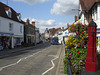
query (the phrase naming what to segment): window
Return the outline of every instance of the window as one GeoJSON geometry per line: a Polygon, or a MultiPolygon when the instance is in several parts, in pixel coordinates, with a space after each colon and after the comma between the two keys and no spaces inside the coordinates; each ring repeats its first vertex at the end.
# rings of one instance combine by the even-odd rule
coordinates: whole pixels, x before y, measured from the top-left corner
{"type": "Polygon", "coordinates": [[[11,19],[11,11],[8,11],[8,15],[11,19]]]}
{"type": "Polygon", "coordinates": [[[11,18],[12,16],[12,12],[10,8],[11,7],[5,7],[6,14],[9,15],[7,16],[11,18]]]}
{"type": "Polygon", "coordinates": [[[19,15],[18,17],[17,15],[18,20],[21,21],[21,15],[19,15]]]}
{"type": "Polygon", "coordinates": [[[21,16],[19,16],[19,21],[21,21],[21,16]]]}
{"type": "Polygon", "coordinates": [[[11,23],[9,23],[9,31],[13,31],[13,24],[11,23]]]}
{"type": "Polygon", "coordinates": [[[20,26],[20,31],[22,34],[22,26],[20,26]]]}

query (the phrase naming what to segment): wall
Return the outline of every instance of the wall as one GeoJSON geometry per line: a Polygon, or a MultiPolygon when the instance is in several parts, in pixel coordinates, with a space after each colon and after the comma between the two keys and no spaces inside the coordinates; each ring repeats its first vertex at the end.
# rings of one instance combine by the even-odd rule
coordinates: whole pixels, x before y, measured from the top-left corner
{"type": "Polygon", "coordinates": [[[40,39],[39,36],[39,32],[36,32],[36,43],[39,43],[40,39]]]}
{"type": "Polygon", "coordinates": [[[24,33],[24,25],[15,21],[10,20],[2,17],[0,17],[1,24],[0,31],[1,32],[10,33],[14,33],[14,36],[18,37],[16,36],[20,37],[18,36],[22,37],[25,35],[23,35],[24,33]],[[9,31],[9,23],[12,23],[13,25],[13,31],[9,31]],[[20,32],[20,26],[22,26],[22,32],[20,32]]]}
{"type": "MultiPolygon", "coordinates": [[[[3,32],[3,33],[13,33],[14,35],[12,36],[12,40],[11,40],[12,48],[14,48],[14,46],[16,46],[16,45],[21,45],[21,41],[24,41],[24,25],[21,23],[6,18],[0,17],[0,22],[2,23],[0,24],[0,32],[3,32]],[[12,23],[12,31],[9,31],[9,23],[12,23]],[[17,41],[19,39],[20,42],[17,43],[17,41]],[[19,28],[22,27],[22,29],[19,28]],[[20,30],[22,30],[20,31],[20,30]],[[17,39],[17,38],[19,38],[17,39]],[[22,31],[22,32],[21,32],[22,31]]],[[[5,35],[6,37],[7,35],[5,35]]],[[[9,35],[10,36],[10,35],[9,35]]]]}

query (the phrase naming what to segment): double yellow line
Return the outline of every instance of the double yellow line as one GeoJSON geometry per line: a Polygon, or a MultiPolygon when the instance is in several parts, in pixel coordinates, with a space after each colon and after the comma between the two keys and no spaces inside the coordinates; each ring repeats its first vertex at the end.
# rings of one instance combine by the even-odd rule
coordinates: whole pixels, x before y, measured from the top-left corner
{"type": "Polygon", "coordinates": [[[62,45],[61,45],[56,55],[56,57],[59,57],[62,49],[62,45]]]}

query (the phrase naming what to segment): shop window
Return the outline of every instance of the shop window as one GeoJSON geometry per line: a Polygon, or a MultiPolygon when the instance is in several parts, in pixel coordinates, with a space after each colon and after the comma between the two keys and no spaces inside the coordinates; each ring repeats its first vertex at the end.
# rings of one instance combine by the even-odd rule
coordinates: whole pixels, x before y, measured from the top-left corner
{"type": "Polygon", "coordinates": [[[9,31],[13,31],[13,24],[11,23],[9,23],[9,31]]]}

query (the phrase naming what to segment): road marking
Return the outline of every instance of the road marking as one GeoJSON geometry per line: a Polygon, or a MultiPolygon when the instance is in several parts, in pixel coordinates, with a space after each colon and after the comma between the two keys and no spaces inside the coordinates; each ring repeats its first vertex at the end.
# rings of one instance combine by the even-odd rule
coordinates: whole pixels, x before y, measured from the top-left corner
{"type": "Polygon", "coordinates": [[[44,75],[55,67],[55,65],[53,61],[57,59],[59,57],[57,57],[51,60],[52,66],[51,68],[42,73],[42,75],[44,75]]]}
{"type": "Polygon", "coordinates": [[[17,64],[21,62],[22,60],[21,58],[18,62],[17,60],[17,64]]]}
{"type": "Polygon", "coordinates": [[[47,56],[56,57],[56,55],[55,55],[49,55],[47,56]]]}
{"type": "Polygon", "coordinates": [[[59,57],[62,47],[61,45],[60,48],[57,53],[56,56],[52,55],[48,55],[48,56],[52,56],[57,57],[51,60],[52,66],[51,68],[42,73],[42,75],[44,75],[55,67],[55,65],[53,61],[57,59],[59,57]]]}
{"type": "Polygon", "coordinates": [[[60,57],[59,56],[61,52],[62,46],[60,46],[60,48],[57,53],[56,56],[56,57],[60,57]]]}
{"type": "Polygon", "coordinates": [[[6,68],[16,65],[21,62],[21,61],[31,57],[43,51],[45,51],[49,48],[51,48],[49,47],[47,48],[46,48],[41,51],[34,53],[33,54],[26,57],[20,59],[15,63],[1,67],[0,66],[0,71],[1,71],[6,68]]]}

